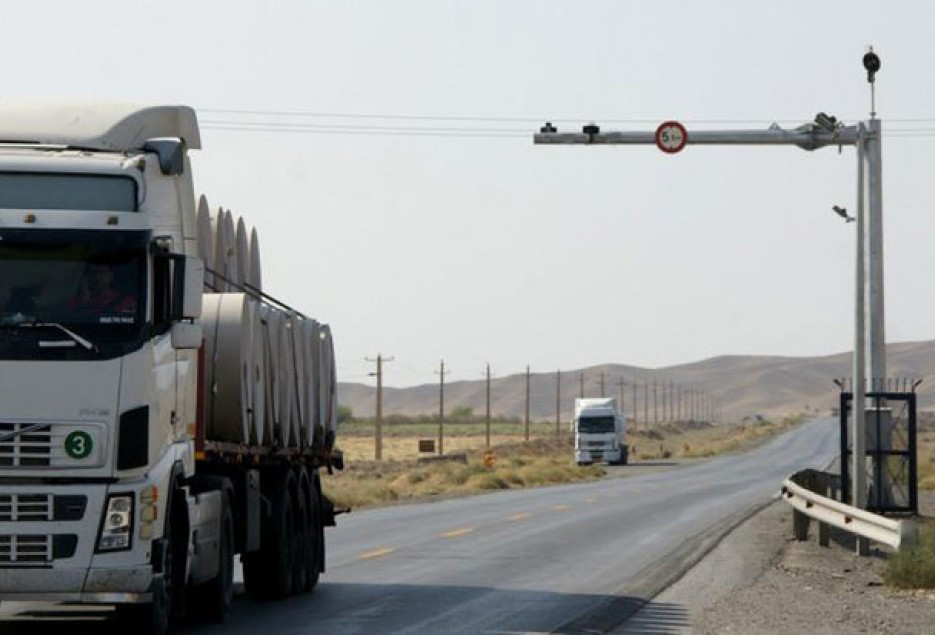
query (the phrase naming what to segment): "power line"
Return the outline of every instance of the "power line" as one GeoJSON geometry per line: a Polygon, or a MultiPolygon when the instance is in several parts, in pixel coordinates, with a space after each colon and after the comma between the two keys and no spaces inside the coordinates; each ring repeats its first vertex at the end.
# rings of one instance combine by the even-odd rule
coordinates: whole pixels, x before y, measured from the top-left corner
{"type": "MultiPolygon", "coordinates": [[[[464,115],[420,115],[393,113],[370,113],[324,112],[293,110],[228,109],[200,108],[197,112],[224,115],[260,117],[287,117],[321,119],[352,119],[454,122],[487,122],[540,124],[547,120],[555,124],[561,123],[578,124],[588,121],[607,124],[658,124],[665,118],[633,118],[581,116],[571,117],[551,117],[547,116],[527,117],[480,116],[464,115]]],[[[722,125],[726,124],[789,123],[800,123],[802,118],[718,118],[691,117],[681,119],[682,123],[722,125]]],[[[934,117],[890,117],[885,120],[894,123],[935,123],[934,117]]],[[[841,117],[842,120],[858,120],[862,117],[841,117]]]]}

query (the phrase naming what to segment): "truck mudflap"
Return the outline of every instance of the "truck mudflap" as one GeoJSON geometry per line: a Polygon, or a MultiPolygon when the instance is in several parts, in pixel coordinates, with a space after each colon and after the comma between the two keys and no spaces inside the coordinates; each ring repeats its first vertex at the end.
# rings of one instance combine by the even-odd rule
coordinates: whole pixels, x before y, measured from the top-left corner
{"type": "Polygon", "coordinates": [[[320,498],[321,502],[322,526],[328,527],[332,527],[336,526],[336,516],[343,514],[350,513],[351,509],[349,508],[336,508],[331,500],[322,493],[320,498]]]}

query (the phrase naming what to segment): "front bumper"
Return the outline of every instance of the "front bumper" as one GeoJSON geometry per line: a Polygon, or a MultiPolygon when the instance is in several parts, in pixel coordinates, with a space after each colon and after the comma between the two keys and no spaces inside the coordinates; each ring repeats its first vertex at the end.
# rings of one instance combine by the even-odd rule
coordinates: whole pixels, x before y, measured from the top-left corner
{"type": "Polygon", "coordinates": [[[4,486],[0,494],[0,600],[21,601],[130,602],[148,602],[154,575],[150,564],[152,540],[141,540],[135,522],[131,549],[104,553],[94,553],[108,493],[138,490],[140,483],[116,485],[98,484],[53,485],[44,484],[4,486]]]}
{"type": "Polygon", "coordinates": [[[150,590],[153,578],[152,568],[147,566],[121,568],[79,569],[0,569],[0,600],[13,601],[35,601],[101,603],[138,603],[152,601],[150,590]]]}
{"type": "Polygon", "coordinates": [[[618,447],[617,449],[597,449],[575,450],[575,459],[577,463],[591,463],[604,461],[607,462],[619,462],[621,459],[621,451],[618,447]]]}

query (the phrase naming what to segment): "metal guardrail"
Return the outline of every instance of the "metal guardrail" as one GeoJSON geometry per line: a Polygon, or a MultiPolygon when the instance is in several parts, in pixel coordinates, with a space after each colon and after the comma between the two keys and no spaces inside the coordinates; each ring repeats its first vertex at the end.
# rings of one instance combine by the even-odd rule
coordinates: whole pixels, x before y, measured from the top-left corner
{"type": "Polygon", "coordinates": [[[915,541],[918,527],[910,519],[895,520],[844,504],[825,495],[840,489],[839,476],[815,470],[803,470],[792,475],[782,483],[782,496],[794,509],[794,532],[798,540],[806,540],[809,519],[816,519],[819,524],[818,539],[822,546],[828,546],[828,526],[834,526],[876,542],[885,544],[897,550],[915,541]]]}

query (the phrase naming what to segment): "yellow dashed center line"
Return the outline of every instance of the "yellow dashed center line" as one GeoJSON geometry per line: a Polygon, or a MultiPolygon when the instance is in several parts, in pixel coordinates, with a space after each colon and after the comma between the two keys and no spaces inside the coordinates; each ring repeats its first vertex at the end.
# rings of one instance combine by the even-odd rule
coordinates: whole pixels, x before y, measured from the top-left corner
{"type": "Polygon", "coordinates": [[[381,557],[391,553],[395,550],[391,548],[381,548],[371,551],[362,553],[358,555],[358,559],[369,559],[381,557]]]}
{"type": "Polygon", "coordinates": [[[567,505],[558,505],[553,507],[553,510],[558,512],[567,511],[571,509],[571,507],[567,505]]]}
{"type": "Polygon", "coordinates": [[[520,513],[515,514],[508,519],[511,521],[516,521],[524,519],[530,517],[529,513],[522,512],[520,513]]]}
{"type": "Polygon", "coordinates": [[[449,538],[453,538],[457,537],[473,532],[475,529],[472,527],[463,528],[457,529],[441,534],[442,537],[449,538]]]}

